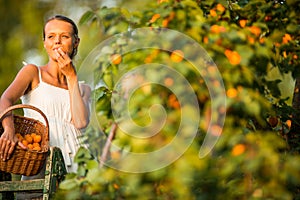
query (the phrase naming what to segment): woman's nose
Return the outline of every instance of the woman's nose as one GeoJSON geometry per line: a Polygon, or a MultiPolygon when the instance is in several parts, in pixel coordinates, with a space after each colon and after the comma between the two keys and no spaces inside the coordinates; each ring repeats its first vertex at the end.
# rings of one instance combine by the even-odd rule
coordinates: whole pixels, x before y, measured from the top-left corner
{"type": "Polygon", "coordinates": [[[61,41],[61,40],[60,36],[56,36],[55,39],[55,43],[60,43],[61,41]]]}

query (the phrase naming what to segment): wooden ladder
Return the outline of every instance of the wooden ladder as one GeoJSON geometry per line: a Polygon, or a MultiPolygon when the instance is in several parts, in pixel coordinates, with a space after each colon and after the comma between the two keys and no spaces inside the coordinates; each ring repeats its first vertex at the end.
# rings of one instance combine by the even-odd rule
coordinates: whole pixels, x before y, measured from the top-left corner
{"type": "Polygon", "coordinates": [[[45,179],[39,179],[19,181],[0,181],[0,200],[7,200],[14,199],[14,193],[19,192],[33,191],[38,192],[43,192],[43,200],[52,199],[58,187],[58,185],[64,178],[67,173],[64,161],[61,150],[57,147],[50,147],[46,161],[45,179]]]}

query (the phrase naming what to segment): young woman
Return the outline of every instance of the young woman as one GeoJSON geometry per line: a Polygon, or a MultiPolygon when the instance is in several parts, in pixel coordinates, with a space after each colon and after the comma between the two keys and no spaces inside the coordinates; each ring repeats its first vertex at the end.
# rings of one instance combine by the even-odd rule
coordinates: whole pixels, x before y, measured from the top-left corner
{"type": "MultiPolygon", "coordinates": [[[[78,137],[81,134],[80,129],[85,128],[89,122],[89,103],[91,91],[89,86],[78,81],[76,71],[72,60],[76,54],[80,40],[78,36],[78,30],[76,24],[70,19],[64,16],[58,15],[47,20],[44,27],[43,34],[43,39],[44,47],[48,55],[49,59],[48,63],[43,66],[37,66],[33,64],[25,65],[19,72],[14,80],[2,95],[0,101],[0,112],[17,102],[17,100],[21,98],[23,104],[30,104],[42,110],[48,118],[50,134],[50,146],[58,146],[62,151],[68,172],[76,171],[76,167],[73,162],[74,156],[79,146],[78,137]]],[[[12,116],[8,115],[3,119],[2,124],[4,131],[0,138],[0,158],[4,160],[8,160],[17,144],[22,148],[27,148],[16,138],[12,116]]],[[[43,118],[34,110],[24,109],[25,116],[37,119],[43,122],[43,118]]]]}

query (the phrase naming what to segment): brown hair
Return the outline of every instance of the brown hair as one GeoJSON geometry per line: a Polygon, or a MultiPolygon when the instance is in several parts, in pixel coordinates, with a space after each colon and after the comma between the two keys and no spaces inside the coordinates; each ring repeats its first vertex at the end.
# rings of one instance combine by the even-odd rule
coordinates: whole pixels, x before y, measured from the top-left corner
{"type": "MultiPolygon", "coordinates": [[[[66,22],[71,24],[73,29],[73,34],[75,38],[75,40],[78,40],[79,39],[78,34],[78,29],[74,21],[71,19],[65,16],[61,15],[56,15],[54,16],[53,16],[47,19],[44,25],[43,32],[43,40],[45,40],[45,27],[48,22],[54,20],[58,20],[66,22]]],[[[72,53],[71,56],[71,60],[77,53],[77,48],[78,47],[74,48],[72,53]]]]}

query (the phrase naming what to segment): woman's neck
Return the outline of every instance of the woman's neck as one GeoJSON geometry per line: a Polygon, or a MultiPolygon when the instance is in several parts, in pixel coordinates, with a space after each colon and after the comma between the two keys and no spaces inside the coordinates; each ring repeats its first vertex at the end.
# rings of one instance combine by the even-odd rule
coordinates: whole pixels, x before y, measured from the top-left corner
{"type": "Polygon", "coordinates": [[[52,62],[50,61],[45,67],[48,73],[51,77],[55,79],[60,83],[66,83],[66,78],[65,76],[61,71],[57,63],[56,62],[52,62]]]}

